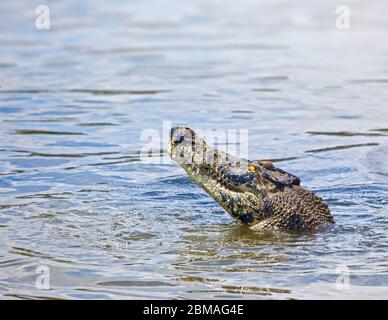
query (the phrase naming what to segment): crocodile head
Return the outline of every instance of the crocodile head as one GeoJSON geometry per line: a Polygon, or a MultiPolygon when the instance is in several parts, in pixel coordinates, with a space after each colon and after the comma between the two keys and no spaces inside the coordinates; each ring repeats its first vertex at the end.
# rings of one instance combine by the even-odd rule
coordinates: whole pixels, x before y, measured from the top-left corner
{"type": "Polygon", "coordinates": [[[299,178],[276,167],[269,161],[251,161],[234,157],[226,153],[210,147],[202,138],[198,137],[192,129],[183,127],[175,127],[171,129],[168,150],[171,157],[186,171],[188,175],[212,197],[239,223],[250,225],[260,225],[260,227],[278,227],[283,229],[302,230],[315,230],[325,224],[333,221],[327,206],[321,199],[311,192],[301,187],[299,178]]]}

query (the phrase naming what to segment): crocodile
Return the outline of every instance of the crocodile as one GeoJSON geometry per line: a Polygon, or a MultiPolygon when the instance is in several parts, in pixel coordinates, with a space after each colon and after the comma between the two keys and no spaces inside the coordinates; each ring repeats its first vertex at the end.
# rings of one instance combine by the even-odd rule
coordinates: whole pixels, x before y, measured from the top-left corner
{"type": "Polygon", "coordinates": [[[172,159],[180,165],[192,179],[208,193],[226,211],[239,223],[258,230],[267,229],[289,231],[314,232],[334,224],[334,220],[326,203],[318,196],[306,188],[301,186],[299,178],[275,166],[271,161],[261,160],[252,161],[235,157],[211,147],[191,129],[186,127],[173,127],[170,132],[168,147],[168,152],[172,159]]]}

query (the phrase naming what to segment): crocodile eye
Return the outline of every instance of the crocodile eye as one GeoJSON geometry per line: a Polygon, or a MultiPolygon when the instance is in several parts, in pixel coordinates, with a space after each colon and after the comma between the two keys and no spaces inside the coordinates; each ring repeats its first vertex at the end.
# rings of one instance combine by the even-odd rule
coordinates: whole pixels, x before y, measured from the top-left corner
{"type": "Polygon", "coordinates": [[[264,168],[268,169],[272,169],[274,167],[272,162],[270,161],[264,160],[266,161],[262,161],[261,163],[264,168]]]}
{"type": "Polygon", "coordinates": [[[256,168],[255,166],[251,164],[251,165],[248,166],[248,171],[253,172],[255,172],[256,168]]]}

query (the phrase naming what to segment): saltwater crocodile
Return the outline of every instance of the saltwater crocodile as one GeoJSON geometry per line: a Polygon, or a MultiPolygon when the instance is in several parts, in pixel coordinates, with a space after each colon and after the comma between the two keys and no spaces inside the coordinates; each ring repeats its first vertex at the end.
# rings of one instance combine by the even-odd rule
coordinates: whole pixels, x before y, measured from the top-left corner
{"type": "Polygon", "coordinates": [[[239,223],[250,226],[255,229],[277,229],[295,231],[316,231],[334,223],[333,218],[327,205],[321,198],[300,185],[300,178],[276,167],[269,161],[251,161],[234,157],[224,152],[211,148],[202,138],[198,137],[192,129],[183,127],[175,127],[171,129],[168,150],[171,157],[186,171],[188,175],[212,197],[239,223]]]}

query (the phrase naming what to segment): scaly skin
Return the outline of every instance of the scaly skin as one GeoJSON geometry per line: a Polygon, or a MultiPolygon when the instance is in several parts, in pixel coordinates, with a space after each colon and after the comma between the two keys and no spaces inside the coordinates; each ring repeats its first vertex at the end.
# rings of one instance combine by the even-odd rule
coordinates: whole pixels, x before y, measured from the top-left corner
{"type": "Polygon", "coordinates": [[[268,161],[252,161],[236,158],[210,147],[189,128],[176,127],[171,129],[169,145],[169,154],[188,174],[199,185],[223,207],[238,223],[245,224],[255,229],[277,229],[293,231],[316,231],[333,223],[333,218],[327,205],[321,198],[300,185],[300,179],[278,168],[268,161]]]}

